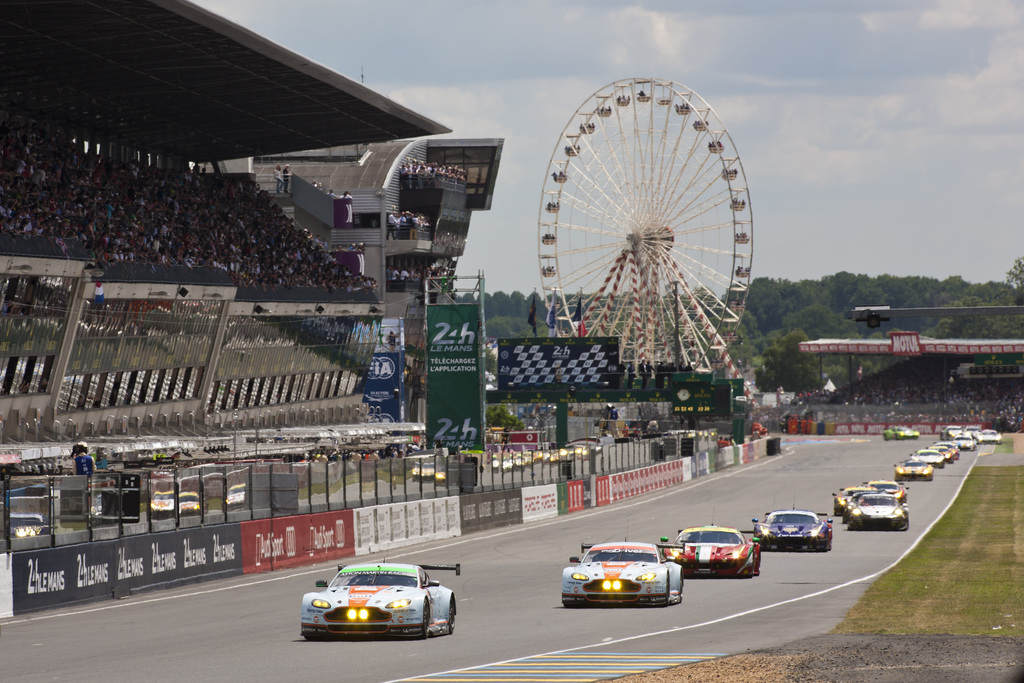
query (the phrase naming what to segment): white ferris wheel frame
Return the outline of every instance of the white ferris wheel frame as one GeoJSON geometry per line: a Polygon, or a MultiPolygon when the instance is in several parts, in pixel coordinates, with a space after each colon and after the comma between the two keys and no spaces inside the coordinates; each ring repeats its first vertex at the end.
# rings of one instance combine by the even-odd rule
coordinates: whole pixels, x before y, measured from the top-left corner
{"type": "Polygon", "coordinates": [[[575,335],[573,316],[582,297],[587,334],[619,337],[624,363],[635,364],[644,360],[703,370],[724,370],[733,377],[739,375],[728,353],[746,304],[753,250],[752,210],[743,167],[731,137],[712,107],[694,91],[664,79],[634,78],[617,81],[593,93],[575,112],[555,143],[541,197],[538,221],[538,261],[544,289],[544,312],[554,297],[558,329],[575,335]]]}

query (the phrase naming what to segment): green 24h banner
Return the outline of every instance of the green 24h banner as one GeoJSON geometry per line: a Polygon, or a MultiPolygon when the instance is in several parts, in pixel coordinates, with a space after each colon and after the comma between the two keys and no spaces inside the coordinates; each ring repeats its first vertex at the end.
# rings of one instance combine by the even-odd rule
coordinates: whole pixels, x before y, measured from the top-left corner
{"type": "Polygon", "coordinates": [[[481,360],[480,320],[479,307],[475,304],[446,304],[427,306],[427,417],[426,432],[428,449],[438,443],[452,451],[459,449],[481,450],[483,446],[483,407],[481,391],[483,367],[481,360]]]}

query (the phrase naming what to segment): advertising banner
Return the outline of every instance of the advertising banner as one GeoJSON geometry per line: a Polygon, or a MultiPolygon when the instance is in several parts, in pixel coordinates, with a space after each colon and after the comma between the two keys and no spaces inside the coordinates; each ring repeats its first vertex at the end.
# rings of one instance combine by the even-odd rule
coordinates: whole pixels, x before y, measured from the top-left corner
{"type": "Polygon", "coordinates": [[[334,214],[333,229],[350,229],[354,227],[353,197],[347,196],[345,197],[338,197],[333,200],[333,212],[334,214]]]}
{"type": "Polygon", "coordinates": [[[522,497],[522,514],[524,522],[558,516],[558,496],[557,485],[552,484],[543,486],[528,487],[520,489],[522,497]]]}
{"type": "Polygon", "coordinates": [[[441,498],[354,509],[355,552],[360,555],[405,546],[424,541],[455,537],[461,535],[460,501],[458,497],[441,498]]]}
{"type": "Polygon", "coordinates": [[[498,491],[460,496],[461,529],[463,534],[481,530],[496,528],[522,523],[522,498],[519,490],[498,491]]]}
{"type": "Polygon", "coordinates": [[[575,512],[582,511],[586,505],[584,500],[585,488],[583,480],[574,480],[567,482],[567,512],[575,512]]]}
{"type": "Polygon", "coordinates": [[[301,566],[355,555],[353,510],[342,510],[308,515],[294,516],[241,522],[240,527],[240,541],[243,569],[245,573],[256,573],[284,568],[301,566]]]}
{"type": "Polygon", "coordinates": [[[426,429],[428,446],[446,447],[450,450],[483,450],[483,421],[481,339],[480,309],[477,304],[440,304],[427,306],[427,420],[426,429]]]}
{"type": "Polygon", "coordinates": [[[12,570],[12,580],[14,587],[14,612],[18,613],[129,594],[140,589],[166,587],[201,579],[217,578],[243,572],[239,525],[228,524],[54,548],[16,553],[12,570]]]}
{"type": "Polygon", "coordinates": [[[610,477],[609,475],[595,477],[593,496],[594,501],[593,505],[596,507],[607,505],[611,503],[611,490],[610,477]]]}
{"type": "Polygon", "coordinates": [[[404,354],[404,328],[402,319],[394,318],[386,318],[382,320],[381,330],[368,371],[364,389],[363,401],[368,407],[368,416],[374,422],[404,422],[405,389],[404,374],[405,363],[404,354]]]}

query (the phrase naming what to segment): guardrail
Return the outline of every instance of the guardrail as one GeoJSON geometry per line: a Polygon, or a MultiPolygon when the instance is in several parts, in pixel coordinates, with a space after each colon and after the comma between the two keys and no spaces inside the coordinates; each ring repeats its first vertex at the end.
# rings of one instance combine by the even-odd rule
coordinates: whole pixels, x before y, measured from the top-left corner
{"type": "Polygon", "coordinates": [[[669,434],[664,437],[591,446],[518,452],[474,453],[451,456],[438,454],[394,459],[297,462],[260,462],[215,464],[169,469],[98,471],[92,476],[10,476],[0,481],[0,515],[4,530],[0,550],[21,551],[235,522],[300,515],[553,484],[628,471],[708,448],[709,439],[669,434]]]}

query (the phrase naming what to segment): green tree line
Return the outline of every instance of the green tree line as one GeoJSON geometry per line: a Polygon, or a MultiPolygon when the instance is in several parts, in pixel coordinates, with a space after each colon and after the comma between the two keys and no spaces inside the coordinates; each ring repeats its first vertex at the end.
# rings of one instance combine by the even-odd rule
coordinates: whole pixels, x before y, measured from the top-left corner
{"type": "MultiPolygon", "coordinates": [[[[941,279],[918,276],[873,276],[841,272],[817,280],[753,279],[739,330],[739,341],[730,347],[731,356],[743,367],[758,369],[758,385],[763,388],[782,386],[795,392],[819,388],[819,358],[796,351],[799,341],[824,338],[886,338],[892,330],[913,330],[932,338],[987,339],[1024,338],[1024,319],[1012,316],[926,318],[899,318],[873,330],[846,318],[854,306],[887,305],[893,308],[913,308],[1024,305],[1024,257],[1017,259],[1003,282],[970,283],[958,276],[941,279]]],[[[531,301],[536,295],[538,336],[548,336],[544,322],[547,306],[542,293],[485,293],[484,304],[487,335],[498,338],[533,336],[528,320],[531,301]]],[[[823,373],[838,385],[846,383],[850,370],[847,358],[826,357],[821,360],[823,373]]],[[[856,359],[865,374],[880,370],[892,360],[888,358],[867,356],[856,359]]]]}

